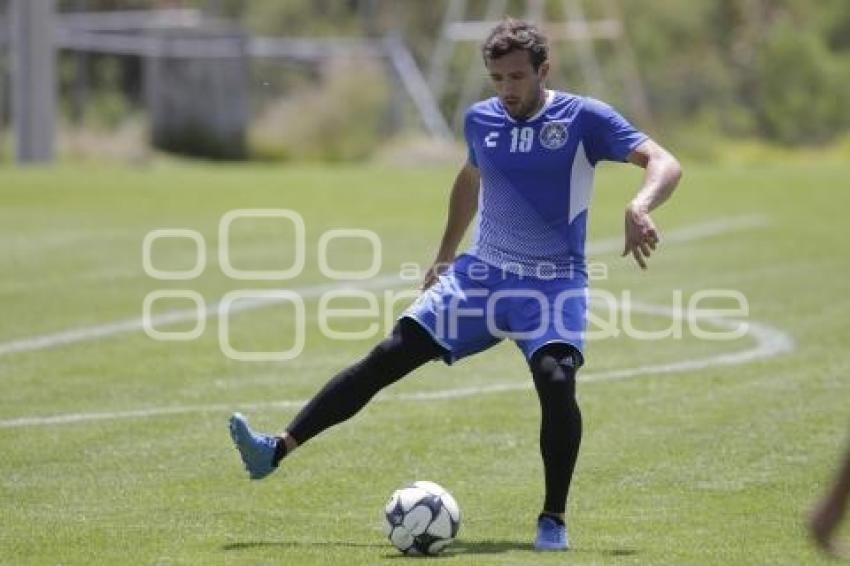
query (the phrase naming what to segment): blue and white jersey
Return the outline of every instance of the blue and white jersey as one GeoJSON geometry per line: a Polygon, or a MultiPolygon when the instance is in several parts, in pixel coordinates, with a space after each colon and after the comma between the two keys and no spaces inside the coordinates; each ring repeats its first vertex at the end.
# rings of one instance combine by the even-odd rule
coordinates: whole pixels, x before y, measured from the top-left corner
{"type": "Polygon", "coordinates": [[[625,161],[630,152],[647,138],[611,107],[594,99],[549,90],[544,105],[536,115],[521,121],[513,120],[496,97],[473,104],[466,113],[464,132],[469,152],[469,161],[479,169],[481,176],[478,211],[473,246],[468,252],[489,264],[513,273],[549,278],[574,279],[576,284],[585,285],[587,281],[584,247],[586,238],[588,207],[593,185],[595,165],[602,160],[625,161]]]}

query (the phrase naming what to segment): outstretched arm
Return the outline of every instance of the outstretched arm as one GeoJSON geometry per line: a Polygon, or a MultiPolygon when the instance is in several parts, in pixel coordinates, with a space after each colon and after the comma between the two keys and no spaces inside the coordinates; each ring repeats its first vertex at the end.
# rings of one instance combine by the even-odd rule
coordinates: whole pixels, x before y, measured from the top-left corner
{"type": "Polygon", "coordinates": [[[646,261],[660,240],[659,233],[652,220],[649,213],[668,199],[674,190],[682,176],[682,169],[675,157],[662,147],[649,138],[635,148],[628,156],[628,161],[645,169],[642,187],[625,209],[625,245],[622,255],[631,254],[642,269],[647,269],[646,261]]]}
{"type": "Polygon", "coordinates": [[[421,288],[426,289],[434,283],[439,275],[455,257],[457,249],[477,209],[480,178],[479,170],[468,161],[458,174],[452,188],[449,205],[448,217],[439,250],[433,263],[424,277],[421,288]]]}

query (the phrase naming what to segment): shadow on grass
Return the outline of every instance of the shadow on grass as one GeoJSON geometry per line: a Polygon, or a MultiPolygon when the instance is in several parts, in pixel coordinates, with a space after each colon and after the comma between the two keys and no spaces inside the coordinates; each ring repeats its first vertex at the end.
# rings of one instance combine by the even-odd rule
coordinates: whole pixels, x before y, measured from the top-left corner
{"type": "MultiPolygon", "coordinates": [[[[388,549],[388,543],[374,543],[343,541],[246,541],[226,544],[221,547],[226,551],[236,551],[269,548],[276,548],[280,549],[306,547],[344,547],[388,549]]],[[[448,550],[435,558],[450,558],[464,555],[487,554],[497,554],[514,551],[523,551],[531,553],[536,553],[528,542],[506,541],[456,541],[448,550]]],[[[597,553],[609,557],[622,557],[638,555],[637,549],[621,548],[600,551],[580,549],[568,551],[572,553],[597,553]]],[[[400,552],[389,552],[382,557],[390,559],[407,558],[400,552]]]]}
{"type": "MultiPolygon", "coordinates": [[[[458,540],[446,551],[450,555],[479,554],[496,554],[514,551],[522,551],[537,554],[529,542],[509,541],[497,541],[493,540],[485,541],[468,541],[458,540]]],[[[621,548],[606,550],[574,549],[569,551],[569,554],[577,553],[600,554],[610,557],[629,556],[633,556],[638,554],[637,549],[621,548]]]]}
{"type": "Polygon", "coordinates": [[[310,547],[348,547],[371,548],[386,548],[388,544],[366,543],[347,541],[247,541],[245,542],[236,542],[223,545],[222,549],[226,551],[233,551],[257,549],[268,548],[287,548],[310,547]]]}
{"type": "Polygon", "coordinates": [[[638,551],[635,549],[614,549],[610,550],[605,550],[600,553],[606,556],[617,557],[634,556],[638,554],[638,551]]]}

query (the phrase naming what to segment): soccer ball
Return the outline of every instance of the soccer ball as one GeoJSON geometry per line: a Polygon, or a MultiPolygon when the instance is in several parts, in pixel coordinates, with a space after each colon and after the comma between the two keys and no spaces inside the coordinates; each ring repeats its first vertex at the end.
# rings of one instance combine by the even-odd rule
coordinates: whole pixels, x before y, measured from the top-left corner
{"type": "Polygon", "coordinates": [[[459,529],[461,517],[460,510],[455,500],[450,493],[437,484],[429,481],[418,481],[410,485],[397,490],[391,496],[385,508],[384,532],[395,547],[405,554],[416,555],[436,555],[453,541],[459,529]]]}

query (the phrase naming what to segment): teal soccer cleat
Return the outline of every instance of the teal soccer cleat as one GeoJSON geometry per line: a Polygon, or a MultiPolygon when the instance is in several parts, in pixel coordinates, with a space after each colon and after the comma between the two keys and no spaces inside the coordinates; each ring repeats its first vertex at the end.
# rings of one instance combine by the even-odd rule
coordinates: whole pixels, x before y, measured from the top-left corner
{"type": "Polygon", "coordinates": [[[539,515],[537,527],[537,535],[534,544],[535,550],[569,550],[569,545],[565,525],[546,515],[539,515]]]}
{"type": "Polygon", "coordinates": [[[229,426],[232,439],[252,480],[262,479],[272,473],[278,467],[274,461],[277,439],[271,436],[254,433],[250,428],[244,416],[239,413],[235,413],[230,417],[229,426]]]}

